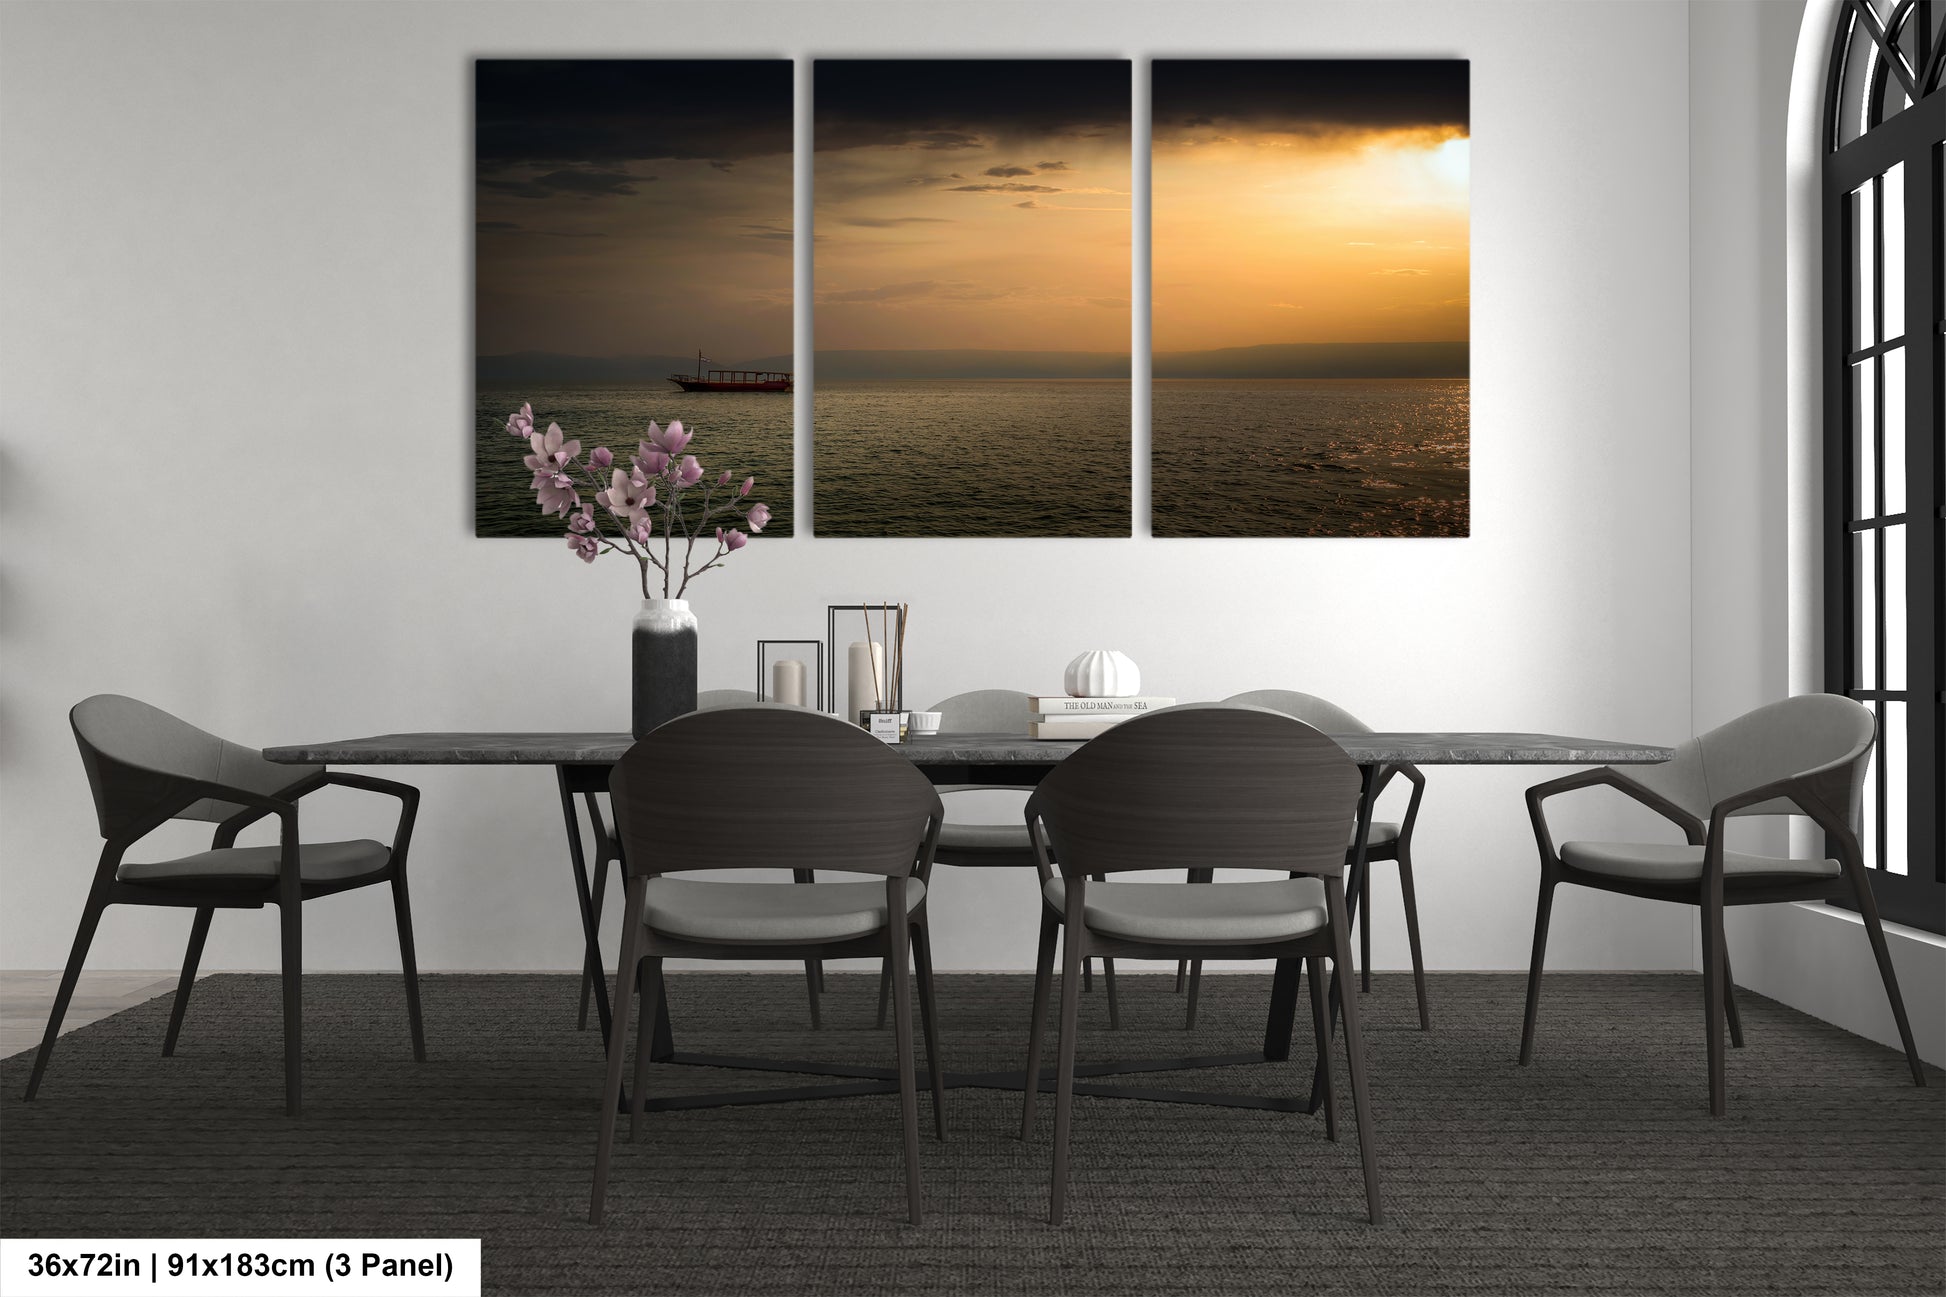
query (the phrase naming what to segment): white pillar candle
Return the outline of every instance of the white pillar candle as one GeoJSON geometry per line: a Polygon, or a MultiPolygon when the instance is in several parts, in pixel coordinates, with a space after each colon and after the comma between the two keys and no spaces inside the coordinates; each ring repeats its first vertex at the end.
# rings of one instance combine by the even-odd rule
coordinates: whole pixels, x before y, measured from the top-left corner
{"type": "Polygon", "coordinates": [[[805,705],[807,673],[806,666],[801,660],[787,659],[773,662],[771,676],[771,702],[801,706],[805,705]]]}
{"type": "Polygon", "coordinates": [[[843,718],[856,724],[860,712],[880,709],[881,690],[885,677],[883,646],[875,641],[850,643],[848,657],[848,711],[843,718]]]}

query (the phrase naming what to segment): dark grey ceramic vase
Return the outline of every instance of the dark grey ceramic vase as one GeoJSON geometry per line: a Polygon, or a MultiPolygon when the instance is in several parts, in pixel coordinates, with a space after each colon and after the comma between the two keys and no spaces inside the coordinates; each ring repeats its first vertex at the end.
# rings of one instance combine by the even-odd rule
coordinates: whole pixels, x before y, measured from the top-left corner
{"type": "Polygon", "coordinates": [[[697,621],[685,599],[645,599],[634,621],[632,639],[632,736],[638,740],[666,721],[695,710],[697,703],[697,621]]]}

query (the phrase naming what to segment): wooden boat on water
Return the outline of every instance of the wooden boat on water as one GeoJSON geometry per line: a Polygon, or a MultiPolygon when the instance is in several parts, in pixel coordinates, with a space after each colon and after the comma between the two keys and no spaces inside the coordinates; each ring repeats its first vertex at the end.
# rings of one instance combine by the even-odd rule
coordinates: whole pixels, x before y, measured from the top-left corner
{"type": "Polygon", "coordinates": [[[791,372],[708,369],[706,359],[699,350],[695,373],[670,375],[669,380],[687,392],[777,392],[788,393],[793,390],[791,372]]]}

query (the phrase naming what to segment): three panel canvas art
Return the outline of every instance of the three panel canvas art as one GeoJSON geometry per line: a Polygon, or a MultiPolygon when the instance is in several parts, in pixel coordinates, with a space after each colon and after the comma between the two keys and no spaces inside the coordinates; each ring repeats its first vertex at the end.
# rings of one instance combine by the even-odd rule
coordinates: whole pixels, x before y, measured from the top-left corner
{"type": "MultiPolygon", "coordinates": [[[[1131,533],[1132,320],[1148,317],[1151,530],[1156,537],[1461,536],[1468,534],[1468,64],[1463,60],[1153,60],[1146,194],[1131,149],[1134,66],[1121,60],[817,60],[812,66],[812,525],[823,536],[1125,536],[1131,533]],[[1138,209],[1150,214],[1149,300],[1134,300],[1131,249],[1138,209]]],[[[765,535],[791,534],[792,413],[793,65],[789,60],[480,60],[476,66],[476,534],[559,536],[504,453],[506,415],[525,402],[584,442],[631,450],[649,422],[680,419],[717,458],[756,473],[775,515],[765,535]]]]}

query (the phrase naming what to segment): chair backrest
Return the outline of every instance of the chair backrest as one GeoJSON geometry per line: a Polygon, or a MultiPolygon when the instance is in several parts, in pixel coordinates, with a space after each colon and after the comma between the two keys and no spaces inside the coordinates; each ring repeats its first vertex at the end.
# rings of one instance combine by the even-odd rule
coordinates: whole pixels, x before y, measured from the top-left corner
{"type": "Polygon", "coordinates": [[[697,710],[749,705],[759,702],[759,695],[753,691],[738,689],[718,689],[698,692],[697,698],[697,710]]]}
{"type": "Polygon", "coordinates": [[[1019,691],[1000,689],[985,689],[958,694],[939,702],[929,709],[941,712],[941,733],[983,733],[1028,734],[1030,723],[1035,717],[1028,694],[1019,691]]]}
{"type": "Polygon", "coordinates": [[[724,868],[827,869],[900,877],[930,867],[930,848],[943,812],[938,794],[915,765],[864,730],[823,713],[788,707],[747,707],[694,712],[667,722],[633,745],[615,766],[610,785],[619,838],[630,875],[724,868]]]}
{"type": "MultiPolygon", "coordinates": [[[[174,797],[177,780],[202,780],[271,796],[315,774],[323,767],[275,764],[265,760],[259,752],[201,730],[156,707],[129,697],[103,694],[87,698],[70,710],[70,721],[89,781],[103,838],[114,838],[153,817],[174,797]]],[[[221,821],[245,809],[237,805],[206,798],[174,811],[170,818],[221,821]]]]}
{"type": "Polygon", "coordinates": [[[1337,705],[1316,696],[1296,691],[1279,689],[1260,689],[1232,695],[1225,702],[1271,709],[1296,718],[1326,734],[1372,733],[1371,727],[1337,705]]]}
{"type": "Polygon", "coordinates": [[[1220,703],[1173,707],[1124,722],[1080,747],[1044,778],[1027,804],[1028,823],[1041,818],[1063,873],[1072,876],[1161,868],[1252,868],[1326,875],[1341,873],[1361,786],[1360,771],[1341,748],[1312,726],[1270,709],[1220,703]]]}
{"type": "MultiPolygon", "coordinates": [[[[1818,795],[1854,829],[1858,826],[1863,782],[1876,727],[1873,711],[1852,699],[1833,694],[1809,694],[1790,698],[1758,708],[1677,746],[1670,761],[1651,766],[1620,767],[1619,772],[1707,822],[1713,805],[1727,798],[1798,774],[1829,767],[1818,795]]],[[[1773,799],[1732,813],[1742,815],[1802,813],[1792,802],[1773,799]]]]}

